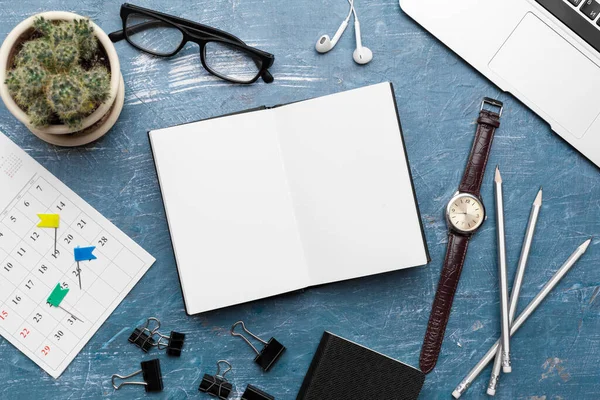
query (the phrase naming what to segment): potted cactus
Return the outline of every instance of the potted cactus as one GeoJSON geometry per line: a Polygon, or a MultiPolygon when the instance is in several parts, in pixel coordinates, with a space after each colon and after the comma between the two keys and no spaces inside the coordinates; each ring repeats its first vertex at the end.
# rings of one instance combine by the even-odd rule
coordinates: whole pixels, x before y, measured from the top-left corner
{"type": "Polygon", "coordinates": [[[20,24],[9,34],[0,50],[0,94],[10,112],[28,127],[35,135],[50,143],[66,146],[74,146],[88,143],[102,136],[114,125],[123,106],[124,90],[118,58],[114,47],[104,32],[92,22],[75,14],[63,12],[48,12],[31,17],[20,24]]]}

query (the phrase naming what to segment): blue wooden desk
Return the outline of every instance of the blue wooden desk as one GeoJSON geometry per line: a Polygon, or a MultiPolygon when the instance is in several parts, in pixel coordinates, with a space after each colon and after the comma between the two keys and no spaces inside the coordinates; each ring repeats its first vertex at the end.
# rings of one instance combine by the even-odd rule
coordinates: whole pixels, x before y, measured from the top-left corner
{"type": "MultiPolygon", "coordinates": [[[[524,285],[520,310],[526,305],[574,249],[587,238],[600,233],[600,171],[550,131],[545,123],[510,95],[504,94],[401,12],[396,0],[355,1],[362,25],[363,43],[374,51],[374,61],[364,68],[353,63],[354,35],[352,23],[334,51],[322,57],[313,50],[320,34],[333,34],[348,11],[344,0],[276,1],[205,0],[141,1],[137,4],[195,20],[232,32],[251,44],[275,54],[274,83],[235,87],[210,76],[200,66],[197,48],[192,45],[172,60],[152,58],[135,50],[125,42],[116,44],[126,85],[125,107],[117,124],[107,136],[92,145],[73,149],[56,148],[39,141],[0,105],[0,129],[157,258],[155,264],[60,378],[55,381],[8,343],[0,338],[0,399],[144,398],[144,389],[130,386],[115,392],[110,383],[110,374],[134,372],[142,360],[156,357],[157,352],[146,355],[126,341],[132,329],[150,315],[160,318],[164,327],[188,333],[182,358],[168,358],[161,352],[165,390],[151,398],[207,398],[197,392],[203,372],[213,373],[216,359],[228,359],[235,367],[230,377],[239,396],[249,382],[282,399],[294,399],[322,333],[326,329],[416,366],[448,239],[442,210],[458,185],[474,134],[476,116],[483,96],[497,97],[506,103],[505,114],[492,151],[490,166],[500,165],[503,173],[507,219],[509,273],[512,280],[531,204],[540,185],[544,187],[544,204],[524,285]],[[186,317],[146,131],[263,105],[271,105],[323,95],[388,80],[394,84],[407,147],[432,260],[426,267],[324,286],[193,317],[186,317]],[[289,350],[272,371],[265,375],[252,363],[253,353],[241,340],[229,336],[229,325],[240,319],[262,337],[276,336],[289,350]]],[[[502,377],[498,399],[599,399],[600,393],[600,241],[597,235],[592,247],[513,339],[513,374],[502,377]]],[[[491,216],[471,245],[438,366],[427,378],[421,399],[450,398],[451,391],[499,336],[498,295],[492,175],[490,167],[482,191],[491,216]]],[[[33,13],[53,9],[68,10],[92,17],[107,33],[120,28],[119,1],[76,0],[0,1],[0,40],[19,22],[33,13]]],[[[485,398],[489,367],[470,389],[466,398],[485,398]]],[[[227,278],[216,271],[197,286],[221,285],[227,297],[227,278]]]]}

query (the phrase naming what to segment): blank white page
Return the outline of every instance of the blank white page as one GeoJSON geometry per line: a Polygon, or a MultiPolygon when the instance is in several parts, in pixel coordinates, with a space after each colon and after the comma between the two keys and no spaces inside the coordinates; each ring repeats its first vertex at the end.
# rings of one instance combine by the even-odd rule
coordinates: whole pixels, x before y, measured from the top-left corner
{"type": "Polygon", "coordinates": [[[389,82],[288,105],[276,109],[279,138],[304,249],[310,272],[311,285],[326,283],[426,264],[428,260],[411,182],[392,91],[389,82]]]}
{"type": "Polygon", "coordinates": [[[266,297],[309,286],[308,274],[296,222],[271,111],[266,110],[198,122],[150,132],[150,136],[188,315],[193,314],[266,297]]]}

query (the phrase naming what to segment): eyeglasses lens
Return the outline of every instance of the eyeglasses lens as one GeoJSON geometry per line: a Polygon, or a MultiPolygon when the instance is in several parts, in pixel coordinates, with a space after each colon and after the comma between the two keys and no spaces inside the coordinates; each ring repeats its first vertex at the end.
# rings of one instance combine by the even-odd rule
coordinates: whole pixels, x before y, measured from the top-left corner
{"type": "Polygon", "coordinates": [[[170,55],[178,49],[183,40],[183,33],[174,26],[155,18],[141,14],[134,13],[127,16],[126,23],[126,34],[128,39],[139,48],[154,54],[161,55],[170,55]]]}
{"type": "Polygon", "coordinates": [[[204,57],[206,65],[211,71],[217,75],[236,82],[245,83],[254,80],[258,75],[262,67],[262,63],[260,59],[253,57],[251,53],[245,51],[241,48],[227,43],[213,41],[206,43],[204,57]]]}

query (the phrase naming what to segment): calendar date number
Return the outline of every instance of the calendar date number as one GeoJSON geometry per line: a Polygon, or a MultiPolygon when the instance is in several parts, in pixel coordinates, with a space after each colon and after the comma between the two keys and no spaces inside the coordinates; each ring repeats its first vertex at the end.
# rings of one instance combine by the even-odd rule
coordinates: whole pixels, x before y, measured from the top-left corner
{"type": "Polygon", "coordinates": [[[42,319],[43,318],[42,314],[38,313],[36,313],[36,314],[33,318],[33,320],[37,323],[39,323],[42,319]]]}
{"type": "Polygon", "coordinates": [[[12,263],[9,262],[8,261],[4,267],[4,271],[5,270],[8,272],[10,272],[13,268],[14,267],[12,263]]]}

